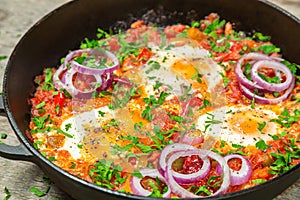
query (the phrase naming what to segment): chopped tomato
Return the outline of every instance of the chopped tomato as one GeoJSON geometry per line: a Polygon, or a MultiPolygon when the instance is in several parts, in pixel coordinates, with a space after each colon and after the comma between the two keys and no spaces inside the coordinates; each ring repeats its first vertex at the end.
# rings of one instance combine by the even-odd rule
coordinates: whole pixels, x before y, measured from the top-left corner
{"type": "Polygon", "coordinates": [[[234,158],[229,160],[228,161],[227,163],[229,167],[233,170],[237,171],[241,169],[242,164],[242,160],[238,158],[234,158]]]}
{"type": "Polygon", "coordinates": [[[141,26],[145,26],[145,25],[144,21],[140,20],[137,21],[131,24],[131,28],[133,29],[143,27],[141,26]]]}
{"type": "Polygon", "coordinates": [[[64,104],[66,96],[65,97],[64,93],[60,92],[58,92],[58,94],[54,96],[54,102],[56,106],[58,106],[62,107],[64,104]]]}
{"type": "Polygon", "coordinates": [[[167,38],[175,37],[177,34],[183,32],[186,28],[186,26],[181,24],[177,24],[179,25],[167,26],[164,30],[164,31],[166,35],[167,38]]]}
{"type": "Polygon", "coordinates": [[[192,156],[187,156],[184,161],[182,169],[182,172],[185,174],[189,174],[194,173],[198,171],[202,168],[203,162],[200,158],[199,156],[195,155],[190,155],[192,156]]]}
{"type": "Polygon", "coordinates": [[[144,64],[151,58],[152,54],[152,52],[147,48],[142,48],[140,51],[139,55],[137,57],[138,61],[143,64],[144,64]]]}

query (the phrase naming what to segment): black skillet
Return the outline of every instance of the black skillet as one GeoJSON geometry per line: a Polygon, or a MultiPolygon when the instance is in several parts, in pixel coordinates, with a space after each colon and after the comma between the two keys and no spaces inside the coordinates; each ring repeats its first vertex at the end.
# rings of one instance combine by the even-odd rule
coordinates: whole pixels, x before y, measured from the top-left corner
{"type": "MultiPolygon", "coordinates": [[[[190,24],[192,20],[200,19],[212,12],[216,12],[223,18],[234,23],[237,29],[249,32],[258,31],[266,35],[271,35],[274,44],[281,48],[284,58],[296,63],[300,63],[300,44],[299,40],[300,28],[300,20],[275,5],[262,0],[258,1],[254,0],[245,1],[237,0],[97,0],[75,0],[55,10],[43,18],[29,30],[19,42],[11,55],[5,71],[3,87],[2,102],[0,101],[1,114],[6,114],[12,127],[21,142],[19,146],[0,145],[0,155],[9,159],[24,160],[35,163],[63,190],[76,199],[139,199],[150,199],[148,198],[120,193],[99,187],[84,181],[62,170],[42,156],[25,136],[25,132],[28,128],[30,108],[27,100],[32,94],[35,88],[33,81],[35,76],[41,74],[45,67],[58,66],[59,61],[69,50],[78,48],[84,38],[95,38],[98,26],[108,31],[110,28],[117,29],[126,29],[132,21],[142,18],[148,22],[153,22],[163,26],[168,24],[181,23],[186,23],[190,24]]],[[[268,182],[252,188],[216,197],[211,197],[207,199],[272,199],[297,180],[300,176],[300,164],[291,170],[268,182]]]]}

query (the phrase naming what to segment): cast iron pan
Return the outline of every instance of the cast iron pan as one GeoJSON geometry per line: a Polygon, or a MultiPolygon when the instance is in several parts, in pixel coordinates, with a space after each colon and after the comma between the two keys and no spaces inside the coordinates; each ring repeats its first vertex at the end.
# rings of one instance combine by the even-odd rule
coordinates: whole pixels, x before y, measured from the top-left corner
{"type": "MultiPolygon", "coordinates": [[[[108,31],[111,27],[115,30],[119,28],[126,29],[132,21],[142,18],[147,21],[163,25],[178,23],[189,23],[193,20],[202,19],[211,12],[216,12],[223,18],[235,23],[237,29],[249,32],[254,30],[259,31],[266,35],[271,35],[273,43],[281,48],[284,58],[296,63],[300,63],[300,44],[299,40],[300,26],[300,20],[274,5],[265,1],[256,1],[224,0],[103,0],[99,1],[89,0],[77,0],[66,4],[47,15],[30,29],[19,42],[12,54],[7,65],[4,77],[2,100],[0,107],[1,113],[7,115],[9,121],[20,141],[20,146],[0,145],[0,155],[6,158],[34,162],[63,190],[76,199],[150,199],[148,198],[120,193],[99,187],[84,181],[70,174],[59,168],[42,156],[32,145],[25,135],[25,131],[28,127],[30,109],[28,99],[33,93],[35,88],[33,81],[35,76],[41,74],[45,67],[58,66],[60,58],[64,56],[69,50],[76,49],[85,38],[95,38],[98,26],[108,31]]],[[[300,164],[291,170],[268,182],[252,188],[218,197],[211,197],[207,199],[270,199],[276,196],[293,183],[300,177],[300,164]]]]}

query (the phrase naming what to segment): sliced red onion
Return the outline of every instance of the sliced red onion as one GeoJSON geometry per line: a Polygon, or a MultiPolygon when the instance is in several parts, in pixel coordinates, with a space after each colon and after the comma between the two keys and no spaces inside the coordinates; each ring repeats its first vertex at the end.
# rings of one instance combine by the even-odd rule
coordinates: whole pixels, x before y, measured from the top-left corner
{"type": "MultiPolygon", "coordinates": [[[[148,176],[152,178],[157,178],[168,186],[168,190],[163,194],[163,198],[169,198],[171,194],[171,188],[166,181],[164,177],[160,174],[158,170],[156,169],[145,168],[138,171],[142,174],[143,178],[144,177],[148,176]]],[[[135,176],[131,176],[130,185],[132,190],[134,194],[142,196],[148,196],[153,192],[151,192],[148,190],[144,189],[144,188],[141,184],[141,182],[142,178],[139,178],[135,176]]]]}
{"type": "Polygon", "coordinates": [[[194,173],[188,174],[184,174],[177,172],[173,170],[172,171],[174,179],[180,184],[185,184],[197,182],[198,180],[203,178],[207,176],[211,169],[211,167],[210,160],[206,157],[202,157],[204,158],[201,158],[203,162],[201,169],[194,173]]]}
{"type": "Polygon", "coordinates": [[[204,158],[207,156],[217,161],[220,165],[222,169],[223,173],[223,178],[221,186],[216,192],[211,195],[212,196],[222,194],[226,192],[228,188],[230,183],[229,168],[224,158],[217,154],[211,151],[207,150],[197,149],[198,150],[181,151],[176,153],[171,156],[167,162],[166,179],[169,184],[171,188],[173,193],[177,195],[181,198],[199,198],[202,196],[195,195],[179,185],[176,181],[173,176],[172,164],[177,158],[182,157],[193,155],[197,155],[202,158],[204,158]]]}
{"type": "Polygon", "coordinates": [[[262,93],[266,89],[258,85],[254,82],[248,79],[244,74],[242,68],[243,64],[245,60],[249,60],[250,63],[254,64],[257,62],[255,61],[264,60],[277,60],[275,61],[281,60],[280,58],[272,57],[259,53],[252,53],[254,52],[246,54],[239,59],[236,64],[235,68],[235,72],[236,76],[241,84],[248,88],[252,90],[262,91],[262,93]]]}
{"type": "Polygon", "coordinates": [[[278,92],[280,92],[289,88],[292,83],[293,77],[292,73],[291,73],[290,69],[283,64],[279,62],[270,60],[263,60],[256,62],[252,67],[251,71],[251,75],[254,82],[255,82],[261,87],[269,91],[278,92]],[[282,74],[285,74],[286,78],[285,82],[276,84],[277,83],[270,83],[261,78],[258,74],[258,70],[262,67],[265,67],[273,69],[276,71],[280,71],[284,73],[282,74]]]}
{"type": "Polygon", "coordinates": [[[65,66],[70,65],[78,72],[80,73],[92,75],[96,74],[103,75],[101,74],[111,73],[118,68],[119,68],[119,61],[117,57],[115,55],[108,51],[103,51],[95,49],[84,49],[80,50],[76,50],[69,53],[66,57],[64,63],[65,66]],[[107,68],[103,69],[95,68],[91,68],[78,63],[79,62],[74,61],[74,57],[75,58],[80,56],[85,53],[91,55],[105,57],[109,58],[113,62],[112,66],[107,66],[107,68]]]}
{"type": "Polygon", "coordinates": [[[115,55],[108,51],[103,51],[95,49],[82,49],[76,50],[69,53],[65,58],[64,62],[57,70],[53,75],[53,79],[54,85],[58,90],[62,88],[66,89],[73,97],[82,98],[90,98],[95,90],[100,91],[104,90],[112,84],[111,73],[119,67],[119,63],[118,59],[115,55]],[[105,57],[109,58],[113,62],[112,66],[107,66],[107,68],[103,69],[90,68],[86,66],[80,64],[73,60],[77,57],[81,57],[80,56],[85,53],[91,55],[105,57]],[[96,88],[86,91],[80,91],[79,89],[75,88],[72,81],[73,77],[77,73],[87,75],[92,75],[95,77],[96,81],[100,86],[96,88]],[[60,75],[62,75],[62,79],[59,79],[60,75]],[[66,71],[63,75],[61,74],[66,71]]]}
{"type": "MultiPolygon", "coordinates": [[[[77,73],[78,73],[75,69],[71,68],[66,72],[65,78],[66,80],[65,86],[66,84],[66,88],[65,89],[71,94],[73,98],[77,98],[84,99],[91,98],[93,92],[96,91],[97,88],[91,89],[92,90],[82,91],[76,88],[73,84],[73,76],[77,73]]],[[[95,80],[96,78],[96,83],[98,83],[102,84],[102,80],[100,75],[98,74],[94,74],[95,80]]]]}
{"type": "Polygon", "coordinates": [[[111,73],[106,73],[108,74],[104,74],[100,77],[102,78],[102,83],[101,87],[98,88],[97,91],[102,91],[106,89],[110,86],[112,85],[112,80],[111,76],[112,77],[111,73]]]}
{"type": "Polygon", "coordinates": [[[203,135],[197,136],[191,136],[192,133],[188,132],[186,132],[182,137],[180,141],[182,143],[192,145],[197,145],[202,143],[204,139],[203,135]]]}
{"type": "Polygon", "coordinates": [[[66,84],[65,83],[65,75],[62,76],[64,76],[64,80],[62,80],[59,78],[62,73],[66,70],[66,67],[63,65],[61,65],[55,72],[53,75],[53,81],[54,87],[58,90],[60,90],[62,88],[67,88],[66,84]]]}
{"type": "Polygon", "coordinates": [[[160,155],[158,163],[158,169],[160,173],[164,176],[165,176],[165,173],[167,165],[167,161],[166,161],[170,155],[171,154],[180,151],[196,150],[197,148],[190,145],[178,143],[173,143],[175,144],[172,144],[165,146],[160,155]]]}
{"type": "Polygon", "coordinates": [[[113,81],[114,82],[127,85],[129,86],[133,86],[133,85],[132,81],[131,83],[129,79],[125,77],[121,77],[113,75],[112,79],[113,81]]]}
{"type": "Polygon", "coordinates": [[[255,102],[259,103],[268,104],[276,104],[280,103],[288,98],[294,87],[295,83],[294,76],[292,82],[292,83],[289,88],[285,91],[285,93],[280,96],[276,98],[268,98],[260,96],[255,94],[250,90],[241,84],[239,84],[241,91],[245,97],[246,96],[249,99],[253,99],[254,97],[255,102]]]}
{"type": "MultiPolygon", "coordinates": [[[[233,186],[240,185],[247,182],[250,178],[252,174],[252,167],[250,163],[246,158],[241,155],[237,154],[232,154],[224,157],[226,163],[231,159],[235,159],[237,158],[241,160],[242,161],[242,165],[240,169],[241,170],[234,170],[230,168],[230,185],[233,186]]],[[[222,170],[219,164],[217,167],[217,172],[218,174],[222,174],[222,170]]]]}

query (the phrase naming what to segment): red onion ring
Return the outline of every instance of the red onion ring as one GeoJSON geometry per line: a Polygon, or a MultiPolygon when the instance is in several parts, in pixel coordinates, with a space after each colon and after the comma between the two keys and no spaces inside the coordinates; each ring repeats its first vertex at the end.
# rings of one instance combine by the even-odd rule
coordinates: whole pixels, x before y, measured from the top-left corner
{"type": "Polygon", "coordinates": [[[164,176],[165,176],[165,174],[167,166],[167,161],[166,161],[168,157],[171,153],[174,153],[179,151],[196,150],[197,150],[197,148],[190,145],[178,143],[173,143],[175,144],[170,144],[166,146],[165,146],[160,155],[158,163],[158,169],[160,173],[164,176]]]}
{"type": "Polygon", "coordinates": [[[111,73],[106,73],[108,74],[104,74],[101,76],[102,80],[102,85],[96,90],[98,91],[102,91],[106,89],[111,85],[112,85],[112,82],[111,73]],[[105,75],[106,77],[103,76],[105,75]]]}
{"type": "Polygon", "coordinates": [[[235,72],[236,76],[239,81],[239,85],[242,93],[249,99],[254,99],[257,103],[270,104],[276,104],[281,102],[288,98],[289,94],[292,92],[295,82],[294,78],[290,70],[284,65],[279,62],[283,60],[281,58],[273,57],[268,56],[260,53],[249,53],[241,57],[236,64],[235,68],[235,72]],[[286,75],[286,80],[284,83],[276,84],[268,83],[258,76],[258,69],[262,66],[266,66],[275,69],[275,74],[281,79],[280,71],[286,75]],[[263,92],[281,92],[283,91],[286,90],[283,95],[279,97],[271,99],[254,94],[253,90],[254,91],[263,92]],[[243,74],[242,66],[245,60],[249,60],[252,64],[251,74],[253,81],[251,81],[243,74]]]}
{"type": "Polygon", "coordinates": [[[269,91],[278,92],[280,92],[287,89],[292,84],[293,76],[289,68],[287,67],[283,64],[279,62],[270,60],[260,60],[262,61],[257,61],[252,67],[251,71],[251,75],[254,82],[255,82],[261,87],[269,91]],[[277,84],[273,83],[269,83],[267,82],[258,75],[258,69],[261,67],[265,67],[273,69],[276,71],[280,71],[284,73],[286,75],[286,79],[285,82],[277,84]]]}
{"type": "Polygon", "coordinates": [[[73,97],[82,98],[90,98],[95,90],[100,91],[104,90],[112,84],[111,73],[115,70],[120,66],[118,59],[115,55],[108,51],[103,51],[95,49],[82,49],[76,50],[71,52],[66,56],[63,64],[56,71],[53,76],[53,80],[55,88],[59,90],[59,89],[63,88],[67,90],[73,97]],[[79,64],[73,59],[80,56],[84,53],[91,55],[100,56],[110,58],[114,65],[108,67],[104,69],[100,69],[90,68],[86,66],[79,64]],[[92,90],[85,91],[81,91],[74,87],[72,80],[75,73],[78,73],[86,75],[93,75],[98,83],[102,85],[92,90]],[[59,77],[65,70],[67,70],[63,75],[62,81],[59,77]]]}
{"type": "MultiPolygon", "coordinates": [[[[247,182],[250,178],[252,174],[252,168],[250,162],[244,157],[238,154],[232,154],[224,157],[225,161],[227,162],[231,159],[236,158],[240,159],[242,161],[242,165],[240,169],[241,170],[234,170],[230,168],[230,185],[233,186],[240,185],[247,182]]],[[[222,170],[219,164],[217,167],[217,173],[222,174],[222,170]]]]}
{"type": "Polygon", "coordinates": [[[118,58],[112,53],[108,51],[103,51],[96,49],[80,49],[71,52],[67,55],[64,61],[64,64],[62,64],[66,67],[70,64],[72,63],[73,67],[79,72],[85,74],[89,74],[91,75],[96,74],[100,74],[110,73],[120,67],[120,64],[118,58]],[[80,64],[73,60],[75,58],[80,56],[85,53],[91,55],[106,57],[112,60],[113,64],[114,65],[107,67],[109,68],[101,69],[91,68],[80,64]]]}
{"type": "Polygon", "coordinates": [[[257,63],[255,61],[262,60],[274,60],[278,61],[281,60],[280,58],[272,57],[259,53],[252,53],[254,52],[246,54],[240,58],[237,62],[235,66],[235,72],[236,76],[241,84],[250,89],[253,90],[261,91],[262,92],[266,90],[262,87],[261,87],[254,82],[248,79],[244,74],[242,68],[243,64],[245,60],[250,60],[253,64],[257,63]],[[253,59],[254,61],[252,61],[253,59]]]}
{"type": "Polygon", "coordinates": [[[53,75],[53,83],[56,89],[60,90],[62,88],[67,88],[66,83],[65,85],[65,81],[62,80],[58,77],[64,72],[62,71],[66,70],[65,66],[63,65],[61,65],[55,72],[53,75]]]}
{"type": "Polygon", "coordinates": [[[271,98],[262,97],[255,94],[250,90],[241,84],[239,84],[241,91],[245,97],[246,96],[249,99],[253,99],[254,97],[255,102],[259,103],[268,104],[276,104],[280,103],[288,98],[294,87],[295,83],[294,76],[293,79],[292,83],[288,89],[286,90],[284,94],[279,97],[270,99],[271,98]]]}
{"type": "MultiPolygon", "coordinates": [[[[167,184],[168,188],[168,190],[164,193],[162,197],[165,198],[169,198],[171,194],[171,188],[166,181],[164,177],[160,174],[158,170],[156,169],[145,168],[138,171],[142,174],[143,178],[144,177],[148,176],[152,178],[157,178],[167,184]]],[[[130,185],[132,190],[134,194],[142,196],[148,196],[152,193],[148,190],[144,189],[140,182],[141,180],[142,179],[134,176],[131,176],[130,185]]]]}
{"type": "Polygon", "coordinates": [[[189,174],[185,174],[179,173],[173,170],[172,171],[173,176],[177,183],[178,182],[180,184],[184,184],[197,182],[198,180],[203,178],[207,176],[211,169],[211,167],[210,160],[206,157],[202,157],[204,158],[201,158],[203,162],[201,169],[194,173],[189,174]]]}
{"type": "Polygon", "coordinates": [[[177,159],[180,157],[183,157],[191,155],[197,155],[203,158],[207,156],[215,160],[219,163],[222,168],[223,174],[223,180],[221,186],[212,196],[222,194],[227,191],[228,188],[230,183],[229,168],[224,158],[221,156],[211,151],[207,150],[197,149],[198,150],[181,151],[176,153],[171,156],[167,162],[166,179],[170,186],[172,190],[172,192],[182,198],[201,198],[201,196],[196,195],[190,192],[179,185],[176,181],[173,176],[172,163],[177,159]]]}
{"type": "Polygon", "coordinates": [[[79,50],[73,51],[66,56],[64,64],[66,66],[69,64],[71,64],[74,69],[80,73],[92,75],[95,74],[103,75],[101,74],[111,73],[118,68],[119,68],[119,61],[117,57],[115,55],[108,51],[103,51],[95,49],[86,49],[82,50],[79,50]],[[108,66],[108,67],[104,69],[92,68],[82,65],[75,61],[74,60],[75,57],[79,56],[84,53],[88,53],[86,54],[92,55],[106,57],[112,60],[113,64],[112,66],[108,66]]]}

